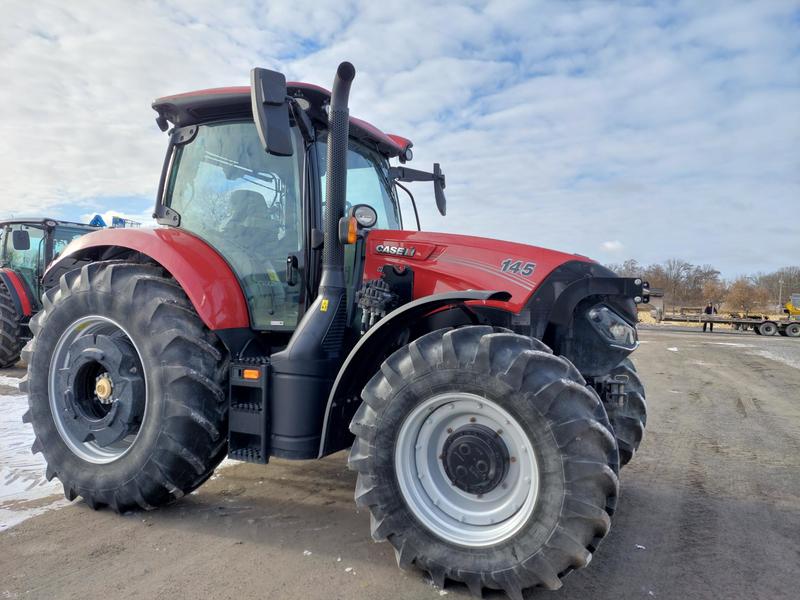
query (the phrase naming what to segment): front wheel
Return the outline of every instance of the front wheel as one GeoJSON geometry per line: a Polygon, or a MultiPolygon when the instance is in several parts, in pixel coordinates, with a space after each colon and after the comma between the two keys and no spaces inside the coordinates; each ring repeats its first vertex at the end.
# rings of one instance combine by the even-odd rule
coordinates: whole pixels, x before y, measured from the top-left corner
{"type": "Polygon", "coordinates": [[[521,590],[539,585],[552,589],[560,588],[562,576],[589,563],[592,553],[608,531],[618,491],[618,452],[603,405],[569,361],[555,356],[539,341],[482,325],[443,330],[425,335],[390,356],[362,392],[363,401],[350,426],[356,437],[348,465],[359,473],[355,501],[371,511],[373,539],[391,541],[401,568],[414,564],[427,571],[440,588],[449,579],[466,583],[475,596],[485,588],[504,590],[511,598],[521,598],[521,590]]]}
{"type": "Polygon", "coordinates": [[[10,291],[2,280],[0,280],[0,368],[10,367],[18,362],[23,345],[22,325],[10,291]]]}
{"type": "Polygon", "coordinates": [[[158,266],[111,261],[92,263],[62,276],[59,287],[48,290],[43,299],[43,308],[31,322],[34,337],[24,351],[29,367],[24,387],[28,391],[29,409],[22,420],[32,423],[36,438],[32,450],[44,453],[48,479],[59,477],[69,500],[81,495],[92,508],[108,505],[119,512],[134,508],[150,509],[170,502],[201,485],[225,455],[227,414],[223,387],[228,362],[220,342],[203,324],[179,285],[158,266]]]}
{"type": "Polygon", "coordinates": [[[642,441],[647,421],[647,411],[644,387],[635,366],[630,359],[626,358],[618,366],[613,369],[609,375],[612,380],[618,376],[625,376],[625,394],[621,401],[616,402],[612,401],[605,404],[606,410],[619,446],[620,464],[623,466],[629,463],[634,456],[642,441]]]}

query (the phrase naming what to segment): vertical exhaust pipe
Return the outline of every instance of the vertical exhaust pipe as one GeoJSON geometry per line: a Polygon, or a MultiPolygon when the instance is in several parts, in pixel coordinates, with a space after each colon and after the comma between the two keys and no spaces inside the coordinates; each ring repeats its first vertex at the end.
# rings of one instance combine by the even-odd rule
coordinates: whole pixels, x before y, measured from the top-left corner
{"type": "Polygon", "coordinates": [[[270,357],[271,364],[269,427],[271,431],[271,454],[291,458],[309,458],[317,456],[327,398],[347,350],[345,346],[345,334],[347,322],[347,298],[344,273],[344,248],[339,239],[338,226],[346,205],[347,154],[349,131],[348,97],[356,71],[351,63],[345,61],[339,65],[332,89],[328,120],[327,170],[322,271],[318,295],[299,323],[286,348],[270,357]]]}
{"type": "Polygon", "coordinates": [[[346,204],[347,156],[349,133],[349,112],[348,103],[351,84],[355,76],[355,69],[350,62],[342,62],[338,67],[331,94],[328,117],[327,168],[326,175],[326,210],[324,226],[324,239],[322,273],[320,288],[321,295],[323,288],[344,288],[344,249],[339,239],[338,231],[339,219],[343,217],[346,204]]]}

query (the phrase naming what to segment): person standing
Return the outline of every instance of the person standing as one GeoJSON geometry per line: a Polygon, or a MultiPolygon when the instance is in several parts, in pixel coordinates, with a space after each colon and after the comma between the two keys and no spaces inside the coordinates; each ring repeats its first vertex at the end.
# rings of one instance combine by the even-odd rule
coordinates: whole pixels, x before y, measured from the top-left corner
{"type": "MultiPolygon", "coordinates": [[[[704,315],[712,315],[717,313],[716,309],[711,302],[708,302],[704,310],[704,315]]],[[[713,321],[703,321],[703,332],[707,332],[706,331],[707,326],[710,326],[710,332],[714,333],[713,332],[713,325],[714,325],[713,321]]]]}

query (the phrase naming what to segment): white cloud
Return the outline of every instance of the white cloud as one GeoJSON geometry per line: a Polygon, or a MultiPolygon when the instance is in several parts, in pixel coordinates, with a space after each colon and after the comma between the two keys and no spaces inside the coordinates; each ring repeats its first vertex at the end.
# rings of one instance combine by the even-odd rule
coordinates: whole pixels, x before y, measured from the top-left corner
{"type": "Polygon", "coordinates": [[[282,69],[290,77],[329,86],[337,62],[349,58],[359,69],[352,96],[353,113],[415,141],[415,168],[441,162],[448,179],[449,217],[438,217],[429,185],[414,185],[425,228],[487,235],[589,254],[600,247],[600,260],[613,259],[604,241],[625,238],[625,251],[645,263],[680,254],[689,261],[716,263],[727,275],[781,266],[800,256],[800,237],[782,219],[800,196],[800,79],[797,12],[790,3],[688,2],[632,6],[626,3],[533,3],[523,0],[457,3],[337,1],[149,2],[135,4],[94,0],[77,3],[18,1],[4,4],[0,40],[0,91],[0,213],[70,210],[75,215],[108,210],[107,198],[124,198],[127,212],[149,214],[167,139],[155,126],[150,101],[157,96],[193,89],[246,83],[252,65],[282,69]],[[141,210],[133,207],[131,198],[140,198],[141,210]]]}
{"type": "Polygon", "coordinates": [[[616,240],[606,241],[601,244],[601,248],[606,251],[610,252],[619,253],[624,249],[624,245],[620,241],[616,240]]]}

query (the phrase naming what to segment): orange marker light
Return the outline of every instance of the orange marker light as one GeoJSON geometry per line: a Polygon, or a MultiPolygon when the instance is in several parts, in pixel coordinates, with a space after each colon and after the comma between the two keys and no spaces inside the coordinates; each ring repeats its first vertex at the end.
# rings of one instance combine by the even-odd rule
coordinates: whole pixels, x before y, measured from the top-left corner
{"type": "Polygon", "coordinates": [[[350,217],[348,225],[348,244],[355,244],[357,240],[357,227],[358,223],[356,217],[350,217]]]}
{"type": "Polygon", "coordinates": [[[260,371],[257,369],[242,369],[242,378],[250,380],[255,380],[259,379],[260,375],[260,371]]]}

